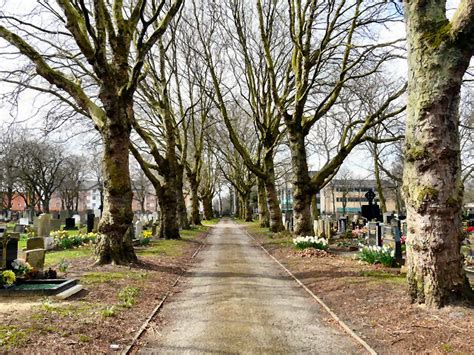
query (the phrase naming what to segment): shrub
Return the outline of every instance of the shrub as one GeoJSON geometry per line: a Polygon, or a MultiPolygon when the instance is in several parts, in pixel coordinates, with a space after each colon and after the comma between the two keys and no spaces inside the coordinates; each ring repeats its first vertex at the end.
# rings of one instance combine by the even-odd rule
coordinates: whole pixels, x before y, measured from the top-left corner
{"type": "Polygon", "coordinates": [[[301,236],[293,239],[293,243],[297,249],[303,249],[311,247],[317,249],[324,250],[328,249],[328,243],[326,239],[312,236],[308,236],[304,237],[301,236]]]}
{"type": "Polygon", "coordinates": [[[140,245],[143,246],[148,246],[150,244],[151,240],[151,238],[147,237],[143,237],[145,238],[140,239],[140,245]]]}
{"type": "Polygon", "coordinates": [[[14,284],[16,280],[16,277],[14,272],[10,270],[6,270],[1,273],[0,274],[0,285],[5,286],[10,286],[14,284]]]}
{"type": "Polygon", "coordinates": [[[357,257],[360,260],[367,262],[371,264],[375,264],[379,263],[385,266],[390,267],[394,265],[395,261],[395,251],[391,247],[385,246],[381,247],[377,246],[362,246],[359,250],[357,257]]]}

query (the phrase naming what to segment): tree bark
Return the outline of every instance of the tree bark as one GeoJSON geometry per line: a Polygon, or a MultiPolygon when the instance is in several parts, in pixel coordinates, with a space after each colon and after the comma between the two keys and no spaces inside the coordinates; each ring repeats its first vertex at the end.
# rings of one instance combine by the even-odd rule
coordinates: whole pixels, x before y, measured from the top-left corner
{"type": "Polygon", "coordinates": [[[269,216],[267,204],[267,198],[265,188],[265,183],[262,179],[258,179],[258,201],[259,221],[260,227],[264,228],[268,228],[270,224],[269,220],[269,216]]]}
{"type": "Polygon", "coordinates": [[[282,219],[282,214],[281,209],[279,203],[278,196],[275,184],[275,175],[274,166],[273,153],[267,153],[265,156],[265,162],[264,160],[266,176],[265,182],[265,186],[267,198],[267,203],[270,215],[270,230],[275,233],[285,230],[282,219]]]}
{"type": "Polygon", "coordinates": [[[379,200],[381,212],[386,214],[387,210],[386,205],[386,201],[383,190],[382,182],[380,174],[379,162],[378,157],[378,147],[376,143],[374,143],[373,146],[374,169],[374,173],[376,182],[376,188],[379,200]]]}
{"type": "Polygon", "coordinates": [[[183,192],[183,182],[184,168],[182,164],[178,164],[178,172],[176,178],[177,201],[178,207],[178,213],[179,217],[180,225],[182,229],[190,229],[190,225],[189,220],[187,215],[187,211],[184,197],[183,192]]]}
{"type": "Polygon", "coordinates": [[[171,186],[165,182],[158,193],[158,197],[161,213],[160,237],[166,239],[180,239],[179,227],[178,223],[177,214],[177,204],[176,191],[173,186],[171,186]]]}
{"type": "Polygon", "coordinates": [[[190,185],[191,193],[191,223],[194,225],[199,225],[201,224],[199,211],[199,201],[198,190],[199,188],[195,174],[189,174],[188,177],[190,185]]]}
{"type": "Polygon", "coordinates": [[[241,217],[244,217],[246,222],[252,222],[253,220],[253,213],[251,205],[250,196],[250,192],[249,192],[242,196],[242,198],[244,207],[243,216],[241,217]]]}
{"type": "MultiPolygon", "coordinates": [[[[130,128],[127,124],[121,125],[112,122],[108,119],[108,128],[103,130],[102,134],[104,146],[103,166],[104,176],[104,207],[102,216],[98,228],[99,237],[96,247],[96,253],[98,257],[97,264],[127,264],[136,262],[137,258],[134,251],[132,243],[132,222],[133,218],[132,205],[132,191],[129,170],[129,158],[130,128]]],[[[127,109],[133,110],[131,103],[127,109]]],[[[122,108],[115,114],[120,114],[122,108]]]]}
{"type": "Polygon", "coordinates": [[[463,196],[463,187],[461,179],[459,128],[459,100],[462,78],[468,66],[472,54],[460,46],[453,44],[450,35],[451,25],[446,18],[444,5],[435,2],[405,1],[405,11],[407,32],[409,72],[408,81],[408,101],[405,152],[404,184],[403,191],[406,198],[408,231],[407,236],[407,275],[412,301],[426,304],[430,307],[440,307],[456,299],[473,297],[470,285],[463,269],[463,258],[460,248],[463,237],[461,221],[461,212],[463,196]]]}
{"type": "Polygon", "coordinates": [[[304,135],[300,126],[297,126],[297,123],[293,122],[288,125],[288,132],[290,147],[293,172],[292,186],[293,192],[293,230],[295,235],[314,235],[310,208],[311,204],[310,177],[309,177],[306,153],[304,141],[304,135]]]}
{"type": "Polygon", "coordinates": [[[204,219],[207,220],[211,220],[213,217],[212,196],[210,195],[205,195],[202,200],[203,204],[204,214],[204,219]]]}

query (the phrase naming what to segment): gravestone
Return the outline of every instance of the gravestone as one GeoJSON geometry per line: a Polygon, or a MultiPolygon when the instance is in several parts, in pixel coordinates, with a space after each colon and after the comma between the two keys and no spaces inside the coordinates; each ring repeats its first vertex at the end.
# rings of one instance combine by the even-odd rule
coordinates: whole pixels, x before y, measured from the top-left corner
{"type": "Polygon", "coordinates": [[[57,219],[51,219],[50,222],[50,227],[51,231],[56,231],[60,230],[61,226],[61,220],[57,219]]]}
{"type": "Polygon", "coordinates": [[[143,229],[143,224],[140,220],[135,223],[135,238],[140,240],[143,229]]]}
{"type": "Polygon", "coordinates": [[[381,222],[382,221],[382,217],[380,213],[380,209],[378,205],[373,203],[374,197],[375,199],[375,194],[372,189],[369,189],[365,195],[365,196],[368,201],[368,205],[363,205],[361,206],[362,212],[361,210],[361,215],[366,218],[370,221],[374,220],[374,219],[381,222]]]}
{"type": "Polygon", "coordinates": [[[14,226],[13,232],[22,234],[26,233],[26,226],[21,224],[18,224],[14,226]]]}
{"type": "Polygon", "coordinates": [[[0,232],[0,256],[1,260],[0,267],[3,269],[12,269],[11,265],[14,260],[18,258],[18,242],[20,237],[19,233],[0,232]]]}
{"type": "Polygon", "coordinates": [[[35,237],[27,239],[26,248],[27,250],[44,249],[45,249],[45,239],[42,237],[35,237]]]}
{"type": "Polygon", "coordinates": [[[391,247],[393,249],[395,249],[396,245],[395,234],[394,236],[393,229],[393,228],[390,224],[389,226],[385,225],[383,227],[383,245],[391,247]]]}
{"type": "Polygon", "coordinates": [[[93,214],[88,214],[87,217],[87,233],[91,233],[93,231],[94,227],[94,223],[95,215],[93,214]]]}
{"type": "Polygon", "coordinates": [[[64,230],[73,230],[77,229],[76,225],[75,224],[75,218],[71,217],[65,219],[65,225],[64,230]]]}
{"type": "Polygon", "coordinates": [[[345,234],[347,227],[348,222],[348,218],[346,217],[340,217],[338,220],[338,233],[341,234],[345,234]]]}
{"type": "Polygon", "coordinates": [[[81,225],[86,224],[87,224],[88,216],[88,214],[84,212],[82,212],[79,214],[80,218],[80,223],[81,225]]]}
{"type": "Polygon", "coordinates": [[[25,259],[34,269],[39,271],[43,271],[45,259],[45,249],[34,249],[32,250],[27,250],[25,253],[25,259]]]}
{"type": "Polygon", "coordinates": [[[328,219],[326,219],[324,225],[324,230],[325,238],[329,240],[331,236],[331,226],[332,228],[331,221],[328,219]]]}
{"type": "Polygon", "coordinates": [[[81,219],[80,215],[76,214],[71,217],[74,218],[75,222],[75,226],[76,226],[80,227],[81,225],[81,219]]]}
{"type": "Polygon", "coordinates": [[[49,237],[50,235],[50,224],[51,216],[48,214],[42,214],[38,219],[38,236],[43,237],[49,237]]]}
{"type": "Polygon", "coordinates": [[[399,220],[394,218],[391,221],[392,234],[394,235],[395,243],[395,257],[398,262],[402,261],[403,255],[402,257],[401,238],[401,234],[402,236],[400,222],[399,220]]]}
{"type": "Polygon", "coordinates": [[[26,218],[20,218],[19,220],[19,224],[21,225],[25,225],[25,226],[29,224],[29,220],[26,216],[26,218]]]}
{"type": "Polygon", "coordinates": [[[97,232],[98,230],[98,226],[100,221],[100,217],[95,217],[94,219],[93,232],[97,232]]]}
{"type": "Polygon", "coordinates": [[[64,220],[69,217],[69,212],[64,210],[63,210],[61,211],[60,211],[59,215],[60,215],[59,219],[62,221],[66,221],[64,220]]]}
{"type": "Polygon", "coordinates": [[[374,245],[378,245],[377,240],[377,231],[379,227],[378,223],[376,222],[370,222],[367,224],[368,234],[368,243],[370,246],[374,245]]]}

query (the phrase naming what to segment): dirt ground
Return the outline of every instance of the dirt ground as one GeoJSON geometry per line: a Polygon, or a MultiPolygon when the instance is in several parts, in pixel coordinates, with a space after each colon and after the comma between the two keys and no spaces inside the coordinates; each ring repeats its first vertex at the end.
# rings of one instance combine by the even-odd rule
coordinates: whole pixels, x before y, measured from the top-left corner
{"type": "Polygon", "coordinates": [[[398,269],[365,264],[347,256],[319,253],[304,253],[293,248],[288,237],[280,237],[280,239],[270,239],[267,233],[260,233],[253,227],[250,232],[263,246],[330,307],[343,321],[380,354],[474,354],[474,306],[467,304],[446,307],[439,310],[428,310],[422,306],[410,303],[406,290],[405,278],[398,269]]]}
{"type": "Polygon", "coordinates": [[[65,301],[57,301],[51,298],[20,298],[12,299],[0,298],[0,353],[16,353],[20,354],[33,353],[108,353],[120,351],[130,344],[133,337],[152,310],[172,287],[176,280],[192,263],[192,255],[202,243],[207,232],[203,231],[194,237],[177,242],[173,241],[172,248],[164,246],[162,251],[159,242],[144,250],[139,258],[140,263],[131,267],[110,265],[101,267],[92,267],[93,259],[89,257],[74,259],[69,267],[68,278],[79,278],[85,289],[79,294],[65,301]]]}

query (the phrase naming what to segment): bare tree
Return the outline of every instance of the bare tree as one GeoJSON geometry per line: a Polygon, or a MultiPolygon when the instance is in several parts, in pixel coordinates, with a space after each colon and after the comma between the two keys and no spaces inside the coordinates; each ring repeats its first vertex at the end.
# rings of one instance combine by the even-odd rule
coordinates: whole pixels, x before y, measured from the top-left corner
{"type": "MultiPolygon", "coordinates": [[[[38,75],[52,86],[46,85],[44,81],[38,83],[24,80],[24,71],[15,71],[5,74],[4,80],[54,95],[78,113],[89,118],[100,133],[104,146],[104,208],[99,227],[99,237],[96,249],[99,264],[111,263],[124,264],[137,261],[132,244],[132,193],[129,170],[129,150],[131,126],[134,119],[134,96],[138,83],[143,77],[143,69],[146,57],[154,45],[165,33],[171,20],[181,7],[183,0],[163,1],[153,1],[138,0],[109,2],[102,0],[92,1],[58,0],[54,2],[38,2],[33,10],[42,15],[21,17],[1,13],[0,36],[29,60],[32,65],[26,78],[30,79],[38,75]]],[[[12,50],[8,47],[3,54],[7,56],[12,50]]]]}
{"type": "Polygon", "coordinates": [[[64,175],[64,179],[58,189],[61,200],[63,210],[67,210],[69,212],[78,211],[79,200],[79,196],[82,185],[85,180],[85,162],[84,157],[72,155],[66,158],[63,163],[62,170],[64,175]]]}

